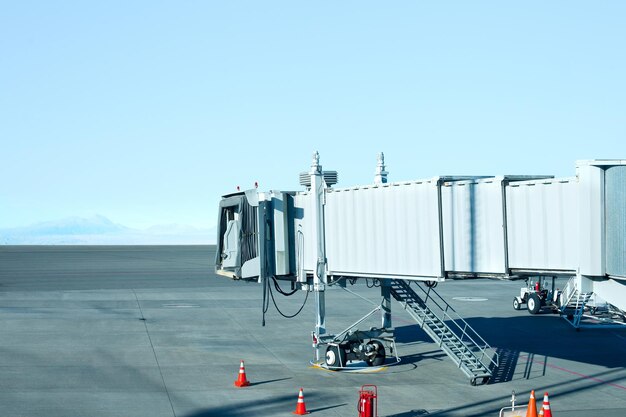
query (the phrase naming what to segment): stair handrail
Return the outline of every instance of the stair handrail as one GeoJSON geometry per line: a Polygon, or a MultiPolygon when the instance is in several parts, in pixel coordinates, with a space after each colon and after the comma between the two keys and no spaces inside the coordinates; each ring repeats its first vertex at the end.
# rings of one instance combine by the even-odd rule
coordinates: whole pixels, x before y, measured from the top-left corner
{"type": "MultiPolygon", "coordinates": [[[[442,333],[436,336],[440,339],[437,342],[440,348],[444,349],[448,349],[444,343],[444,340],[453,342],[455,339],[445,334],[444,330],[449,327],[433,312],[432,314],[437,318],[437,322],[431,317],[426,314],[424,309],[419,304],[423,304],[422,300],[418,298],[420,302],[416,307],[423,315],[416,314],[416,318],[422,325],[422,329],[427,322],[438,327],[442,333]],[[439,321],[446,328],[442,329],[438,324],[439,321]]],[[[464,360],[470,360],[476,357],[474,354],[468,355],[465,351],[461,350],[451,355],[454,357],[459,357],[459,361],[457,364],[460,368],[464,360]]],[[[452,332],[457,339],[458,337],[456,333],[452,332]]],[[[413,315],[412,310],[408,310],[411,315],[413,315]]],[[[408,303],[405,299],[405,308],[408,303]]],[[[425,327],[430,328],[430,325],[425,327]]],[[[428,310],[432,312],[429,308],[428,310]]]]}
{"type": "Polygon", "coordinates": [[[563,309],[571,302],[573,298],[577,293],[578,292],[576,276],[572,276],[568,281],[563,290],[564,297],[562,298],[566,301],[561,305],[562,309],[563,309]]]}
{"type": "MultiPolygon", "coordinates": [[[[418,288],[427,295],[423,300],[424,304],[428,305],[428,300],[431,300],[431,303],[438,307],[443,314],[439,319],[445,322],[446,317],[457,327],[461,334],[455,333],[462,341],[469,340],[473,346],[481,352],[480,361],[484,358],[489,349],[493,354],[487,359],[497,368],[499,364],[499,355],[496,350],[489,345],[478,333],[475,329],[460,316],[452,306],[448,303],[430,286],[427,291],[417,282],[411,281],[418,288]],[[477,343],[475,339],[479,340],[481,344],[477,343]],[[458,323],[460,322],[464,325],[462,326],[458,323]],[[435,297],[431,296],[433,293],[435,297]],[[449,313],[452,312],[454,316],[449,313]],[[444,308],[440,303],[445,306],[444,308]]],[[[434,310],[433,314],[439,316],[434,310]]]]}

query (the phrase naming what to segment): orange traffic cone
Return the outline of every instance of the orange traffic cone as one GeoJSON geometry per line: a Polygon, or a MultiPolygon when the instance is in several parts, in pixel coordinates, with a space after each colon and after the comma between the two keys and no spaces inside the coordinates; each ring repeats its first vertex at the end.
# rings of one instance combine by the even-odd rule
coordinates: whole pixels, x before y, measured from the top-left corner
{"type": "Polygon", "coordinates": [[[241,360],[240,365],[239,373],[238,374],[238,379],[233,384],[237,387],[245,387],[250,385],[250,383],[247,379],[245,371],[244,362],[245,361],[241,360]]]}
{"type": "Polygon", "coordinates": [[[542,410],[543,408],[543,417],[552,417],[548,394],[547,391],[544,395],[542,410]]]}
{"type": "Polygon", "coordinates": [[[538,417],[537,414],[536,402],[535,397],[535,393],[533,389],[530,394],[530,399],[527,408],[526,417],[538,417]]]}
{"type": "Polygon", "coordinates": [[[300,389],[297,404],[296,410],[292,413],[298,415],[305,415],[309,413],[306,410],[306,406],[304,401],[303,390],[301,387],[300,389]]]}
{"type": "Polygon", "coordinates": [[[544,417],[543,407],[541,407],[539,411],[538,417],[544,417]]]}

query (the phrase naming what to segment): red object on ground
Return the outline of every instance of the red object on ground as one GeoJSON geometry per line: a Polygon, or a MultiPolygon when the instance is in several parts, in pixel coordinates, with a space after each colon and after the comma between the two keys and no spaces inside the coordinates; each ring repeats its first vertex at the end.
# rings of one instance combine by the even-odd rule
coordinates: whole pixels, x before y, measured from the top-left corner
{"type": "Polygon", "coordinates": [[[298,415],[304,415],[308,414],[304,400],[303,391],[302,387],[301,389],[300,387],[296,409],[293,413],[293,414],[298,415]]]}
{"type": "Polygon", "coordinates": [[[527,409],[526,417],[538,417],[537,412],[535,394],[534,390],[532,390],[530,395],[530,399],[528,404],[527,409]]]}
{"type": "Polygon", "coordinates": [[[245,371],[244,362],[245,361],[241,360],[240,365],[240,367],[238,377],[234,384],[237,387],[245,387],[250,385],[250,383],[247,379],[245,371]]]}
{"type": "Polygon", "coordinates": [[[358,417],[377,417],[377,387],[374,385],[363,385],[359,393],[358,413],[358,417]]]}
{"type": "Polygon", "coordinates": [[[542,410],[543,408],[543,416],[546,417],[552,417],[548,394],[546,391],[544,395],[542,410]]]}

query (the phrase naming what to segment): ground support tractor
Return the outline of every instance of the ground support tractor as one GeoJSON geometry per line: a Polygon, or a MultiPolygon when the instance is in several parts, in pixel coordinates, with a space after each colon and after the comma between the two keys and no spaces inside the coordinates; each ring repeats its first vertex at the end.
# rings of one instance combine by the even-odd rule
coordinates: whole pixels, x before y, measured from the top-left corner
{"type": "Polygon", "coordinates": [[[520,289],[520,295],[513,298],[513,308],[520,311],[525,303],[529,314],[537,314],[543,309],[550,310],[554,313],[559,313],[561,304],[561,291],[555,288],[555,282],[556,278],[552,277],[551,289],[545,287],[546,278],[540,276],[536,281],[529,279],[525,279],[526,285],[520,289]]]}

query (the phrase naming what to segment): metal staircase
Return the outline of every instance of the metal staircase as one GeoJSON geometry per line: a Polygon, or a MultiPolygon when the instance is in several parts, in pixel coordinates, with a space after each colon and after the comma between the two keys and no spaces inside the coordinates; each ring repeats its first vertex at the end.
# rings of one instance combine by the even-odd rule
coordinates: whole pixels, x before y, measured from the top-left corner
{"type": "Polygon", "coordinates": [[[567,322],[571,324],[574,328],[579,329],[581,326],[581,320],[584,315],[586,305],[594,294],[591,292],[583,293],[578,289],[576,277],[572,277],[565,286],[562,295],[560,311],[561,317],[565,318],[567,322]]]}
{"type": "Polygon", "coordinates": [[[414,286],[419,292],[414,291],[409,282],[399,279],[391,280],[391,294],[417,322],[420,326],[470,379],[471,385],[478,385],[487,383],[498,366],[498,355],[470,325],[462,319],[450,305],[430,287],[424,288],[417,282],[413,282],[414,286]]]}

